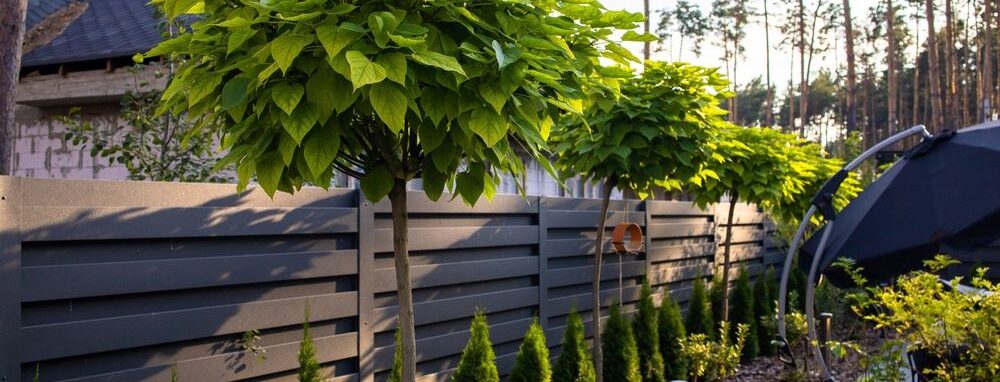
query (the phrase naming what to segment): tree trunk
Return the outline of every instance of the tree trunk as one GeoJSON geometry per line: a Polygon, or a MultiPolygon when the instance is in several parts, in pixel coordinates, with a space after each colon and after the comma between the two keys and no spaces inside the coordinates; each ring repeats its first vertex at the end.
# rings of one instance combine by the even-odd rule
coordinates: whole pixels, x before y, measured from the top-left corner
{"type": "Polygon", "coordinates": [[[897,129],[897,116],[898,90],[898,83],[896,70],[897,64],[896,65],[897,44],[895,30],[895,12],[892,0],[887,0],[887,10],[886,14],[888,47],[887,50],[887,79],[888,85],[887,116],[887,123],[888,135],[894,134],[897,129]]]}
{"type": "Polygon", "coordinates": [[[798,0],[798,6],[799,10],[798,17],[799,40],[798,42],[800,54],[800,98],[799,102],[800,136],[804,136],[805,134],[808,84],[806,78],[806,66],[805,37],[804,0],[798,0]]]}
{"type": "Polygon", "coordinates": [[[401,179],[395,179],[389,195],[392,211],[394,260],[397,288],[398,310],[398,324],[401,336],[400,341],[402,360],[401,376],[403,381],[416,381],[415,356],[416,352],[414,315],[409,262],[407,246],[408,242],[408,216],[406,182],[401,179]]]}
{"type": "Polygon", "coordinates": [[[788,133],[795,133],[795,128],[794,122],[795,118],[795,107],[793,78],[795,58],[794,57],[794,50],[792,48],[789,56],[790,60],[790,65],[787,102],[789,107],[788,116],[788,133]]]}
{"type": "Polygon", "coordinates": [[[936,32],[934,21],[934,0],[925,0],[925,10],[928,29],[927,47],[929,72],[928,73],[928,79],[930,92],[929,97],[931,112],[931,120],[933,124],[932,130],[937,131],[944,128],[944,121],[939,69],[940,63],[938,56],[938,51],[939,47],[937,43],[936,32]]]}
{"type": "Polygon", "coordinates": [[[609,201],[611,193],[616,184],[616,180],[608,178],[605,182],[598,225],[597,237],[595,243],[595,251],[592,286],[592,319],[594,366],[595,366],[596,382],[603,382],[603,357],[601,345],[601,298],[600,294],[601,274],[603,262],[604,234],[605,234],[609,201]]]}
{"type": "MultiPolygon", "coordinates": [[[[644,17],[645,15],[644,24],[644,32],[648,34],[650,31],[650,4],[649,0],[643,0],[644,10],[644,17]]],[[[644,42],[644,47],[643,54],[644,60],[649,60],[651,55],[651,43],[648,41],[644,42]]]]}
{"type": "Polygon", "coordinates": [[[983,59],[982,82],[980,121],[984,122],[992,118],[993,68],[993,54],[992,52],[994,39],[992,25],[992,0],[985,0],[983,21],[984,25],[983,52],[983,59]]]}
{"type": "Polygon", "coordinates": [[[854,38],[852,19],[849,0],[843,0],[844,25],[846,36],[845,44],[847,59],[847,121],[847,132],[858,132],[857,119],[857,91],[856,87],[857,79],[855,65],[854,38]]]}
{"type": "MultiPolygon", "coordinates": [[[[964,53],[961,63],[959,67],[960,71],[959,75],[963,83],[960,87],[961,95],[961,123],[963,127],[970,125],[969,88],[974,82],[970,76],[969,63],[970,44],[969,33],[970,27],[966,21],[963,30],[963,49],[964,53]]],[[[965,20],[975,20],[970,16],[969,12],[972,7],[967,2],[966,11],[966,16],[965,20]]]]}
{"type": "Polygon", "coordinates": [[[946,22],[945,31],[945,47],[946,74],[945,93],[945,110],[944,114],[945,128],[953,129],[958,116],[957,109],[957,59],[955,49],[956,46],[953,17],[952,0],[945,0],[945,18],[946,22]]]}
{"type": "Polygon", "coordinates": [[[722,279],[722,299],[720,316],[723,321],[728,321],[729,301],[729,276],[731,265],[731,252],[732,230],[734,217],[735,207],[738,201],[738,193],[733,191],[730,199],[730,203],[728,213],[726,232],[726,239],[724,245],[724,259],[722,279]]]}
{"type": "Polygon", "coordinates": [[[768,1],[763,1],[763,9],[765,41],[766,48],[765,52],[766,66],[766,85],[767,93],[765,119],[765,126],[770,127],[774,125],[773,100],[774,96],[774,89],[772,88],[771,73],[771,59],[770,50],[771,50],[769,34],[769,14],[767,6],[768,1]]]}
{"type": "MultiPolygon", "coordinates": [[[[919,114],[920,106],[920,84],[919,80],[920,76],[919,64],[920,64],[919,56],[920,43],[914,43],[915,54],[914,57],[914,68],[912,90],[912,108],[911,125],[926,124],[926,121],[921,121],[919,114]]],[[[919,25],[917,18],[914,16],[914,37],[915,35],[914,41],[919,41],[919,25]]]]}
{"type": "Polygon", "coordinates": [[[13,166],[14,132],[16,128],[14,115],[15,105],[15,94],[19,75],[23,41],[25,30],[25,20],[27,5],[27,0],[1,0],[0,5],[0,175],[11,175],[13,166]]]}

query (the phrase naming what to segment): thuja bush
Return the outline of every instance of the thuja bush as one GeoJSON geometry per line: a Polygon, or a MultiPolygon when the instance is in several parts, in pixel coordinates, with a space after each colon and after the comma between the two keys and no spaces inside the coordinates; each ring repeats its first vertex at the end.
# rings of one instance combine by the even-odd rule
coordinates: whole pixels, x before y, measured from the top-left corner
{"type": "Polygon", "coordinates": [[[710,335],[714,335],[718,328],[718,325],[723,321],[725,321],[722,316],[722,307],[725,293],[727,289],[723,287],[723,279],[716,274],[709,285],[708,295],[711,308],[711,313],[712,329],[707,333],[710,335]]]}
{"type": "MultiPolygon", "coordinates": [[[[742,353],[744,359],[749,359],[755,357],[759,354],[759,346],[757,332],[757,319],[754,314],[754,297],[747,269],[741,269],[740,274],[736,281],[735,288],[733,289],[731,318],[734,325],[746,325],[748,329],[747,334],[747,340],[742,353]]],[[[730,335],[735,335],[735,328],[731,331],[730,335]]]]}
{"type": "Polygon", "coordinates": [[[532,323],[527,332],[524,339],[519,348],[509,380],[512,382],[546,382],[550,381],[551,375],[551,371],[549,363],[549,354],[545,339],[545,334],[536,317],[532,323]]]}
{"type": "Polygon", "coordinates": [[[645,280],[642,285],[640,299],[638,305],[638,312],[634,318],[633,325],[636,343],[638,348],[640,374],[643,382],[665,382],[664,371],[664,360],[661,354],[659,342],[658,311],[653,301],[652,292],[649,281],[645,280]]]}
{"type": "Polygon", "coordinates": [[[687,375],[687,364],[685,359],[680,352],[680,341],[687,336],[681,315],[681,310],[676,300],[669,293],[665,292],[662,299],[658,314],[659,346],[664,363],[664,375],[667,380],[674,380],[685,379],[687,375]]]}
{"type": "Polygon", "coordinates": [[[387,382],[402,382],[401,369],[402,371],[402,350],[400,345],[401,341],[401,335],[399,327],[395,330],[394,341],[395,345],[393,366],[387,379],[387,382]]]}
{"type": "Polygon", "coordinates": [[[561,348],[561,352],[556,362],[552,375],[552,382],[593,382],[596,378],[595,371],[586,342],[583,322],[579,314],[573,309],[568,315],[561,348]]]}
{"type": "Polygon", "coordinates": [[[701,333],[689,335],[681,343],[681,351],[689,363],[688,369],[690,380],[694,382],[705,381],[709,382],[720,381],[733,375],[738,371],[740,356],[745,343],[748,330],[747,325],[738,325],[733,341],[729,339],[729,323],[724,322],[719,325],[718,341],[713,341],[706,335],[701,333]]]}
{"type": "Polygon", "coordinates": [[[686,331],[690,334],[703,334],[711,336],[713,332],[713,326],[711,306],[709,304],[705,284],[702,278],[698,277],[693,282],[693,291],[690,299],[688,303],[688,310],[685,322],[686,331]]]}
{"type": "Polygon", "coordinates": [[[610,307],[610,315],[603,334],[601,343],[603,352],[603,382],[642,382],[639,369],[637,345],[627,318],[621,312],[617,302],[610,307]]]}
{"type": "Polygon", "coordinates": [[[300,346],[298,358],[299,362],[298,379],[301,382],[319,382],[322,380],[320,376],[320,366],[316,358],[316,351],[310,333],[309,317],[310,313],[308,304],[305,309],[305,317],[303,325],[303,337],[300,346]]]}
{"type": "Polygon", "coordinates": [[[774,348],[771,342],[775,336],[774,317],[775,303],[772,291],[772,284],[775,282],[773,269],[769,267],[766,272],[758,277],[755,281],[753,286],[754,302],[754,317],[756,320],[756,331],[760,354],[766,356],[774,355],[774,348]]]}
{"type": "Polygon", "coordinates": [[[486,316],[483,312],[476,312],[471,324],[471,336],[460,358],[458,366],[452,377],[452,382],[499,382],[499,374],[495,362],[495,356],[489,336],[489,328],[486,316]]]}

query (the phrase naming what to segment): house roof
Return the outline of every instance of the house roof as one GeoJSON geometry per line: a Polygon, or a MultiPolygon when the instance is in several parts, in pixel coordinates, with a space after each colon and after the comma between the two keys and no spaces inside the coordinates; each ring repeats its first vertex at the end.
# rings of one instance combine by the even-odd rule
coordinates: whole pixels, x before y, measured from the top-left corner
{"type": "MultiPolygon", "coordinates": [[[[22,57],[21,66],[25,68],[45,65],[62,64],[119,57],[129,57],[137,53],[145,52],[161,41],[160,20],[152,7],[142,0],[87,0],[89,6],[84,13],[70,24],[62,34],[51,40],[48,44],[38,47],[22,57]]],[[[27,27],[31,28],[45,18],[74,0],[30,0],[26,20],[27,27]]]]}

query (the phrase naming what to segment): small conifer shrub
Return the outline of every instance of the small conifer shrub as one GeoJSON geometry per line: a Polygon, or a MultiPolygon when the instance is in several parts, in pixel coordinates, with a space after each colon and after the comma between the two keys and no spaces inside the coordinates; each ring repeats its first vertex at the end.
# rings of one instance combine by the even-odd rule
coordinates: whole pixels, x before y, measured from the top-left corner
{"type": "Polygon", "coordinates": [[[593,365],[585,336],[584,324],[579,314],[574,309],[569,312],[562,342],[561,352],[553,369],[552,382],[594,382],[596,378],[595,370],[593,365]]]}
{"type": "Polygon", "coordinates": [[[303,338],[300,347],[298,358],[299,362],[298,379],[301,382],[319,382],[322,380],[320,376],[320,366],[316,358],[316,351],[310,333],[309,319],[310,313],[309,305],[307,304],[305,310],[305,319],[303,325],[303,338]]]}
{"type": "Polygon", "coordinates": [[[713,336],[713,326],[712,315],[704,282],[702,278],[698,277],[693,282],[693,291],[690,299],[688,303],[688,310],[685,322],[686,330],[688,334],[704,334],[709,336],[713,336]]]}
{"type": "Polygon", "coordinates": [[[658,316],[659,336],[659,345],[664,363],[664,375],[667,380],[681,380],[687,378],[687,362],[680,350],[680,341],[686,337],[686,333],[681,315],[681,311],[678,303],[669,293],[665,292],[663,296],[658,316]]]}
{"type": "Polygon", "coordinates": [[[386,382],[402,382],[401,372],[402,366],[401,336],[400,329],[398,327],[395,331],[395,339],[394,360],[392,368],[386,382]]]}
{"type": "Polygon", "coordinates": [[[509,378],[510,382],[549,382],[551,378],[551,371],[549,363],[549,352],[546,344],[544,331],[536,318],[532,323],[527,332],[519,348],[512,371],[509,378]]]}
{"type": "Polygon", "coordinates": [[[639,369],[637,346],[628,320],[621,312],[618,304],[614,303],[610,308],[610,316],[608,320],[602,337],[603,367],[603,382],[641,382],[642,380],[639,369]]]}
{"type": "Polygon", "coordinates": [[[733,290],[732,303],[730,315],[731,321],[734,325],[731,325],[730,336],[735,335],[736,328],[740,325],[746,325],[748,332],[745,346],[742,349],[742,355],[743,359],[750,359],[759,355],[759,342],[757,336],[757,320],[754,313],[754,297],[752,288],[749,279],[749,272],[745,269],[741,269],[733,290]]]}
{"type": "Polygon", "coordinates": [[[652,291],[649,283],[646,279],[642,284],[640,298],[638,305],[638,311],[634,318],[633,326],[638,352],[640,373],[643,382],[664,382],[664,361],[661,354],[659,343],[658,312],[652,297],[652,291]]]}
{"type": "Polygon", "coordinates": [[[483,312],[477,312],[472,320],[470,338],[461,356],[456,370],[452,375],[452,382],[499,382],[499,374],[495,362],[495,356],[489,336],[489,327],[486,316],[483,312]]]}

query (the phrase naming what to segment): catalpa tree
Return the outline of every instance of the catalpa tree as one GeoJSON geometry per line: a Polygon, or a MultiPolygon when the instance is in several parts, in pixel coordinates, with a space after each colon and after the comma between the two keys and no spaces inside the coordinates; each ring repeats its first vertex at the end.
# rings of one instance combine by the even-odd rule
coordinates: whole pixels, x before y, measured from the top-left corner
{"type": "Polygon", "coordinates": [[[616,187],[634,192],[641,198],[645,198],[657,189],[678,190],[690,182],[698,182],[716,176],[703,165],[713,149],[714,130],[724,122],[725,111],[719,107],[719,99],[727,95],[728,82],[715,70],[682,63],[667,63],[647,61],[641,75],[629,79],[621,84],[621,98],[595,97],[584,115],[567,114],[554,134],[555,152],[559,155],[557,165],[563,177],[578,176],[604,185],[596,242],[592,286],[592,304],[595,363],[600,379],[602,364],[600,337],[600,281],[607,213],[611,191],[616,187]]]}
{"type": "MultiPolygon", "coordinates": [[[[595,0],[558,1],[498,0],[397,0],[371,1],[289,0],[156,0],[170,20],[183,13],[200,13],[188,29],[155,47],[148,55],[170,55],[184,60],[164,94],[160,112],[186,113],[206,126],[217,126],[226,155],[221,165],[236,165],[241,191],[253,177],[266,193],[292,192],[307,183],[327,187],[335,170],[360,179],[363,195],[374,202],[388,196],[392,206],[394,248],[402,354],[402,380],[413,381],[415,376],[415,342],[407,241],[407,181],[421,177],[426,196],[436,201],[446,188],[470,204],[492,196],[502,174],[520,175],[525,170],[520,155],[535,157],[545,166],[546,141],[556,116],[562,113],[581,113],[584,94],[615,95],[615,81],[601,76],[619,74],[622,69],[601,66],[599,58],[626,63],[631,55],[618,44],[605,40],[617,28],[635,28],[642,15],[605,9],[595,0]]],[[[639,41],[651,37],[631,32],[623,37],[639,41]]]]}

